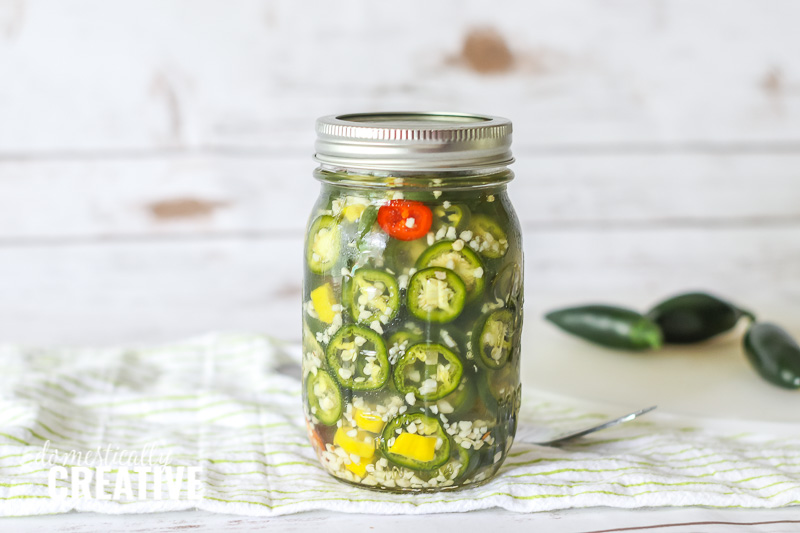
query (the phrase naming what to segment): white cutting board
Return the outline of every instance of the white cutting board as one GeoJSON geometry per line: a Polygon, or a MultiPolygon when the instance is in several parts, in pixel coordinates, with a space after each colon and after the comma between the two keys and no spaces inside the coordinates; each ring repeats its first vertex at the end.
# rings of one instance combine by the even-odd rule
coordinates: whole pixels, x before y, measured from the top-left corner
{"type": "MultiPolygon", "coordinates": [[[[613,351],[584,342],[561,331],[538,316],[525,316],[523,347],[522,381],[542,391],[602,404],[614,404],[630,410],[657,404],[659,411],[701,417],[737,419],[757,421],[800,423],[800,391],[784,390],[768,383],[755,373],[741,351],[741,332],[734,332],[700,345],[688,347],[668,347],[657,352],[635,353],[613,351]]],[[[800,331],[789,331],[798,339],[800,331]]]]}

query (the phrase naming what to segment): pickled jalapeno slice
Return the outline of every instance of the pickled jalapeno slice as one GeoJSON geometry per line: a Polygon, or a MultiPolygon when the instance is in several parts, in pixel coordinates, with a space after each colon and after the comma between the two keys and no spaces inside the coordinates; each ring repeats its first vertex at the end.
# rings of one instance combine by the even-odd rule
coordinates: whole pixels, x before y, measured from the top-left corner
{"type": "Polygon", "coordinates": [[[390,336],[387,345],[390,363],[395,364],[400,356],[411,346],[424,340],[421,334],[414,332],[405,330],[401,330],[394,333],[390,336]]]}
{"type": "Polygon", "coordinates": [[[494,412],[502,405],[507,403],[516,389],[518,379],[515,373],[514,365],[506,365],[496,370],[489,370],[479,379],[478,388],[479,393],[484,405],[489,411],[494,412]]]}
{"type": "Polygon", "coordinates": [[[325,353],[322,347],[315,337],[311,330],[307,324],[303,324],[302,348],[303,348],[304,355],[312,355],[320,361],[325,358],[325,353]]]}
{"type": "Polygon", "coordinates": [[[464,226],[469,217],[468,211],[465,206],[447,203],[433,208],[434,226],[434,230],[444,226],[452,226],[458,228],[464,226]]]}
{"type": "Polygon", "coordinates": [[[352,280],[348,281],[346,289],[349,293],[346,300],[349,304],[352,317],[359,323],[369,324],[376,320],[385,324],[396,316],[400,305],[398,283],[391,274],[381,270],[361,268],[355,271],[352,280]]]}
{"type": "Polygon", "coordinates": [[[449,394],[436,402],[437,411],[448,416],[456,416],[464,413],[468,411],[474,406],[477,395],[473,377],[468,377],[465,373],[462,377],[457,387],[449,394]]]}
{"type": "Polygon", "coordinates": [[[452,321],[460,315],[464,307],[467,293],[466,285],[456,273],[446,268],[432,267],[420,270],[413,275],[409,282],[407,293],[408,309],[415,317],[432,322],[445,323],[452,321]]]}
{"type": "Polygon", "coordinates": [[[308,237],[306,255],[306,259],[309,269],[316,274],[323,274],[333,268],[339,258],[341,245],[341,232],[337,221],[334,217],[327,215],[322,215],[312,223],[308,233],[308,237]]]}
{"type": "Polygon", "coordinates": [[[483,263],[475,252],[467,247],[462,239],[452,241],[441,241],[429,247],[419,258],[417,262],[417,268],[442,267],[454,271],[465,284],[467,292],[467,301],[472,301],[482,293],[484,285],[484,272],[483,263]]]}
{"type": "Polygon", "coordinates": [[[508,245],[507,234],[497,222],[485,215],[480,214],[472,217],[470,221],[469,227],[472,233],[472,238],[470,242],[470,246],[484,256],[488,258],[499,258],[505,255],[508,249],[508,245]]]}
{"type": "Polygon", "coordinates": [[[408,348],[398,361],[394,373],[394,382],[397,389],[403,394],[412,393],[416,399],[427,401],[434,401],[443,398],[455,390],[459,383],[463,372],[462,364],[457,355],[441,344],[420,343],[408,348]]]}
{"type": "Polygon", "coordinates": [[[502,367],[508,360],[512,347],[515,330],[515,315],[510,309],[499,309],[488,314],[482,322],[473,341],[473,346],[477,349],[481,361],[486,367],[496,369],[502,367]]]}
{"type": "Polygon", "coordinates": [[[342,327],[332,338],[327,349],[327,362],[337,381],[343,386],[353,390],[372,390],[379,389],[385,385],[389,377],[390,369],[385,345],[381,337],[375,332],[367,328],[352,324],[342,327]]]}
{"type": "Polygon", "coordinates": [[[519,265],[515,263],[509,263],[498,272],[493,283],[493,294],[496,299],[506,303],[506,305],[520,305],[522,298],[522,274],[519,265]]]}
{"type": "Polygon", "coordinates": [[[404,330],[402,330],[394,333],[389,337],[388,346],[401,345],[404,343],[408,343],[409,346],[417,343],[422,341],[422,335],[416,332],[404,330]]]}
{"type": "Polygon", "coordinates": [[[336,381],[325,371],[321,369],[317,369],[316,373],[311,373],[307,378],[307,395],[311,414],[317,418],[321,424],[330,426],[335,425],[341,416],[342,412],[342,396],[336,381]]]}
{"type": "Polygon", "coordinates": [[[410,268],[414,267],[420,255],[426,250],[428,246],[424,238],[410,241],[391,239],[386,243],[385,256],[386,265],[399,273],[407,272],[410,268]]]}
{"type": "Polygon", "coordinates": [[[456,480],[463,477],[470,465],[470,459],[469,452],[461,446],[453,446],[451,449],[451,455],[447,462],[436,470],[435,475],[440,475],[449,480],[456,480]]]}
{"type": "Polygon", "coordinates": [[[381,450],[386,459],[394,464],[418,471],[429,472],[440,467],[446,463],[450,457],[450,439],[437,419],[418,413],[401,415],[391,420],[386,426],[383,431],[380,444],[381,450]]]}

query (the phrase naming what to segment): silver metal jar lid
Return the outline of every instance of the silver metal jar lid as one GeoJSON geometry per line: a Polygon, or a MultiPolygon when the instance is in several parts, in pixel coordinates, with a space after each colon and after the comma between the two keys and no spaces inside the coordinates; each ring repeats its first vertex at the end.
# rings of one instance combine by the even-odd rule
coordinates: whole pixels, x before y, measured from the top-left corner
{"type": "Polygon", "coordinates": [[[484,115],[430,112],[383,112],[324,116],[316,121],[317,138],[315,159],[322,164],[345,168],[404,171],[433,170],[464,170],[506,166],[514,161],[510,150],[512,125],[508,119],[484,115]]]}

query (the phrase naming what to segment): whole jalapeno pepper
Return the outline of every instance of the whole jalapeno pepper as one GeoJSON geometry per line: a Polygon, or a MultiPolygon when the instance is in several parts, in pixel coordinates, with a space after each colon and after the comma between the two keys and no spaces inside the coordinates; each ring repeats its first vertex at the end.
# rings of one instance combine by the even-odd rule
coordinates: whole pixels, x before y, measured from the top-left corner
{"type": "Polygon", "coordinates": [[[734,328],[743,316],[756,320],[750,312],[743,310],[731,303],[709,294],[701,292],[692,292],[674,296],[656,305],[647,313],[647,317],[658,325],[661,329],[665,343],[674,344],[686,344],[704,341],[734,328]]]}
{"type": "Polygon", "coordinates": [[[773,323],[756,323],[750,327],[744,338],[744,349],[749,361],[759,374],[768,381],[778,386],[789,389],[800,389],[800,345],[784,330],[773,323]]]}
{"type": "Polygon", "coordinates": [[[566,308],[548,313],[545,318],[564,330],[591,342],[611,348],[638,351],[661,348],[662,342],[662,335],[658,326],[651,320],[637,312],[629,309],[605,305],[589,305],[580,307],[566,308]]]}

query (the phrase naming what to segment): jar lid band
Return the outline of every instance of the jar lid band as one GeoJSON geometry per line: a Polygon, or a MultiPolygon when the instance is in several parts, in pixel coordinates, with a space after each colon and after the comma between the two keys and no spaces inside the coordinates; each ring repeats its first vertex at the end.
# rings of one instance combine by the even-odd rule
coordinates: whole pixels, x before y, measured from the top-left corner
{"type": "Polygon", "coordinates": [[[379,170],[415,171],[432,170],[465,170],[506,166],[514,161],[510,150],[512,125],[508,119],[486,115],[428,112],[383,112],[324,116],[316,121],[317,138],[315,159],[320,163],[337,167],[379,170]]]}

